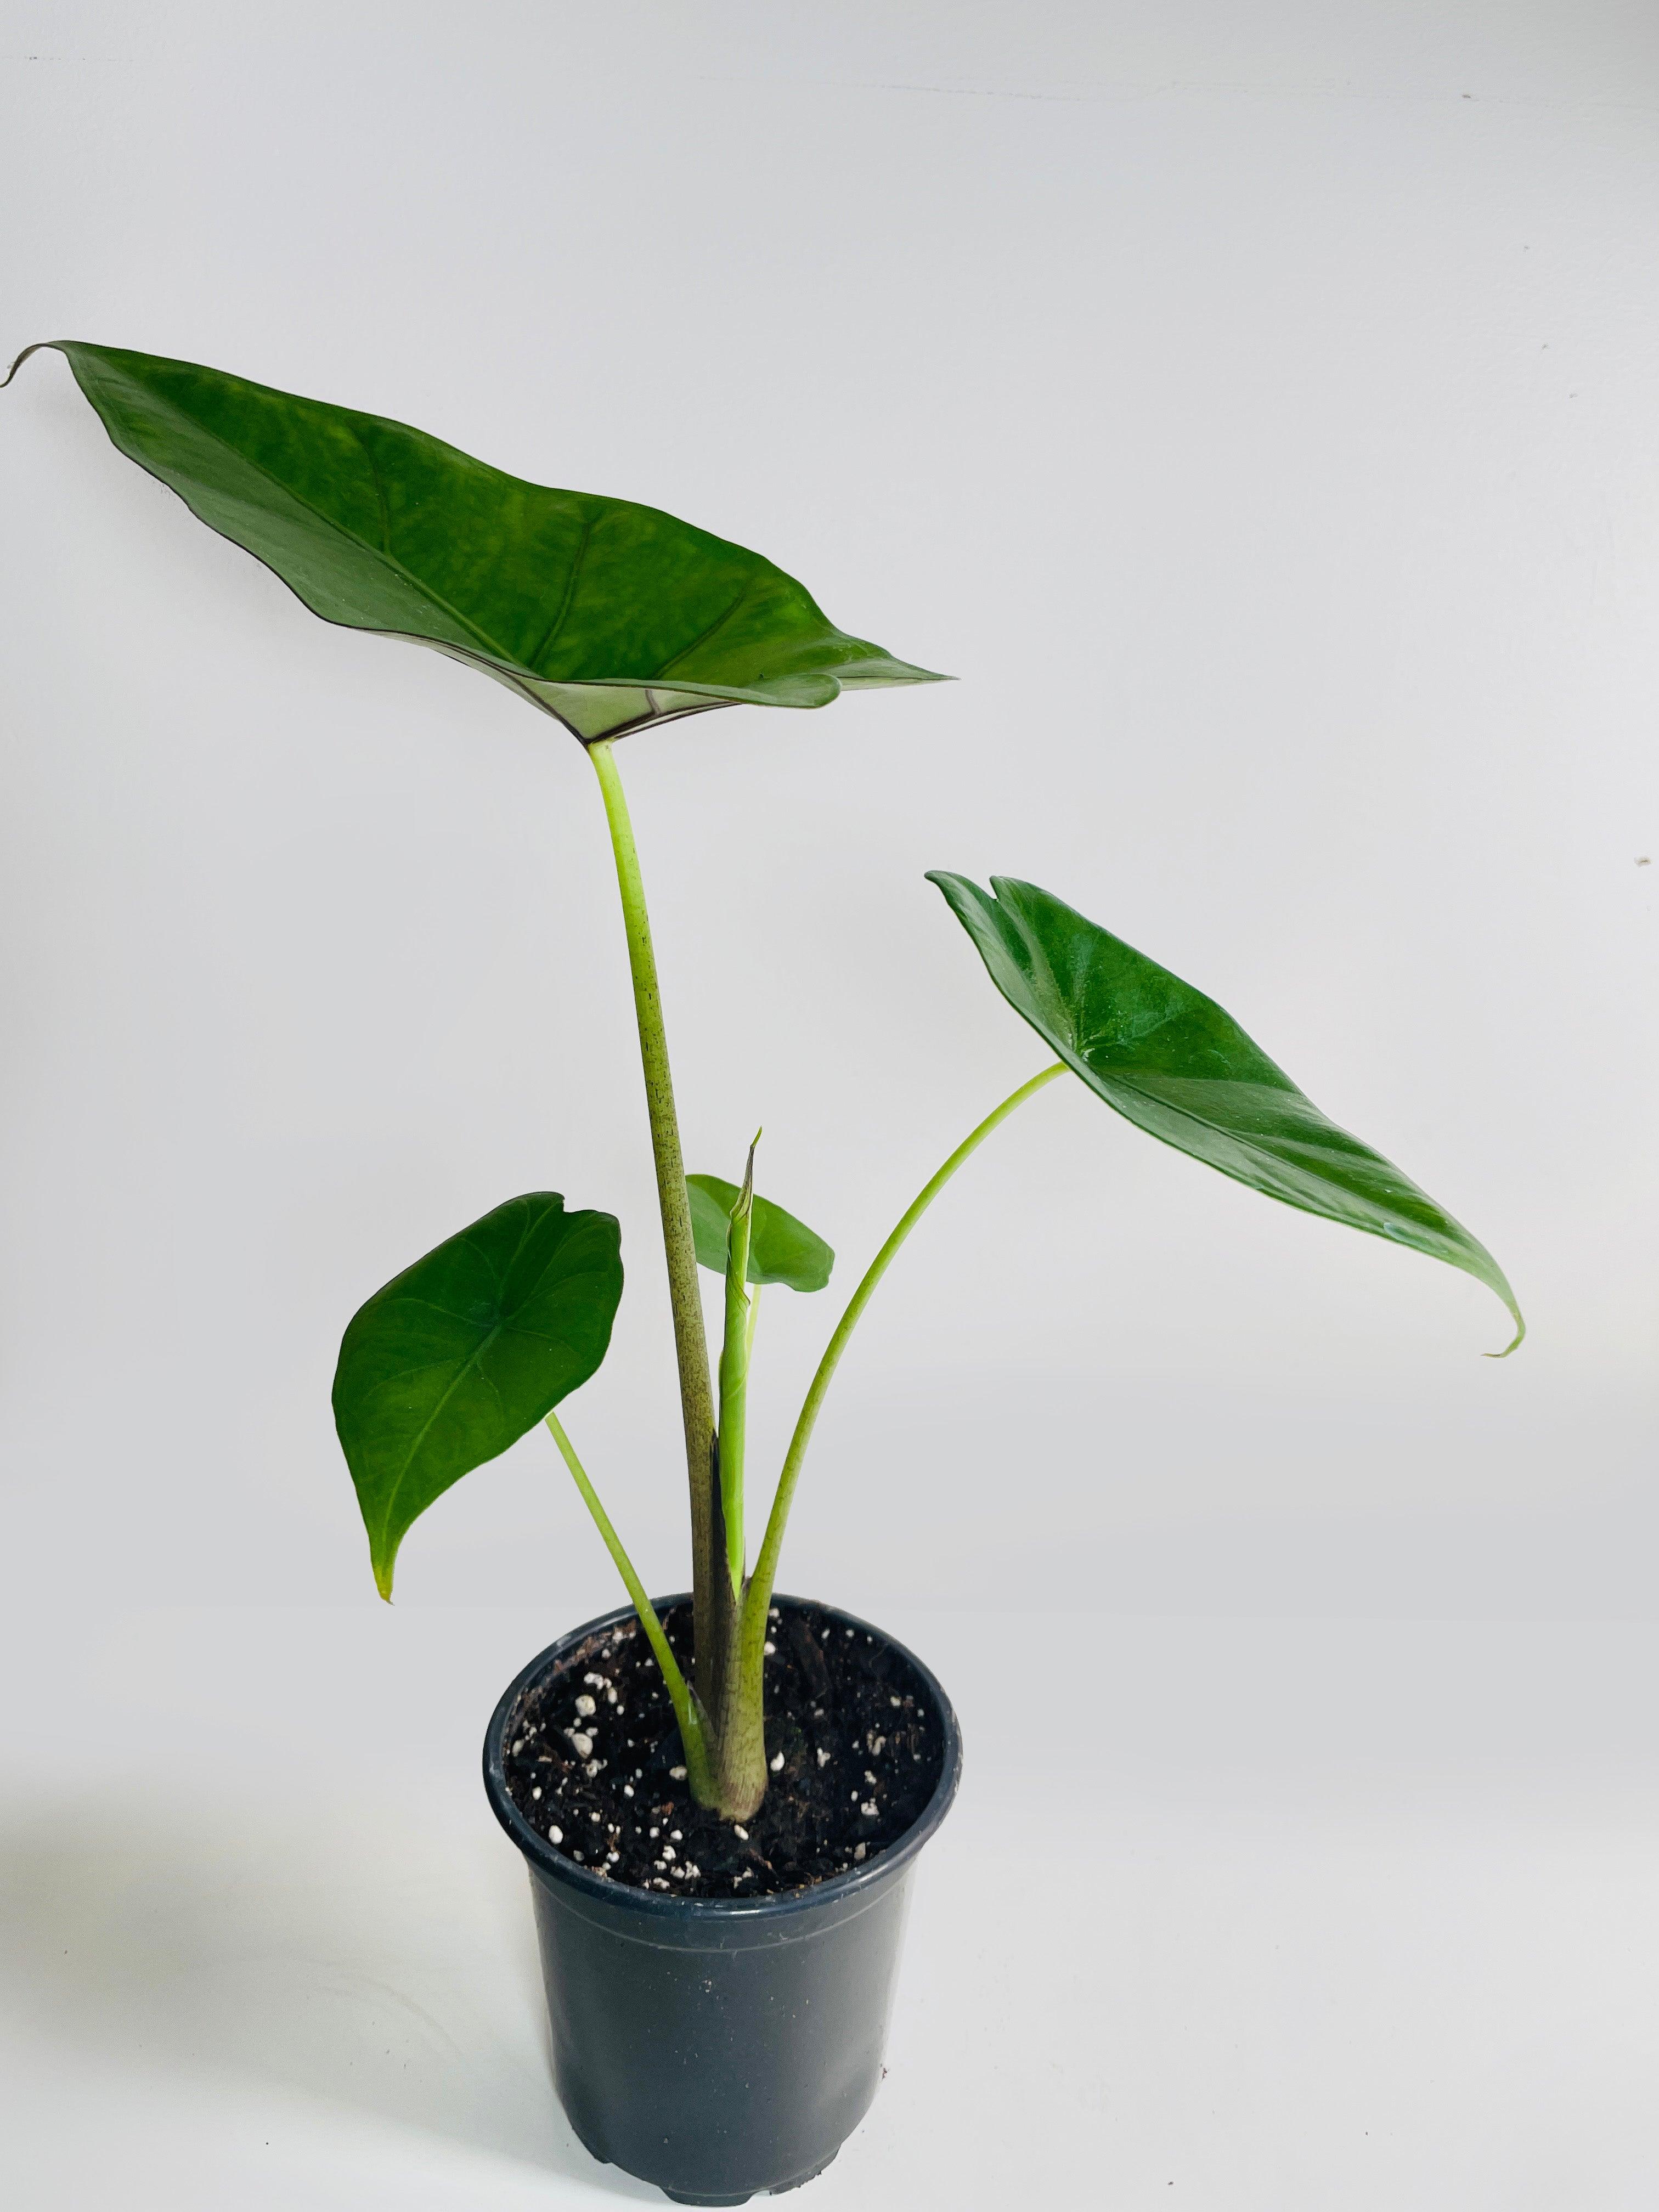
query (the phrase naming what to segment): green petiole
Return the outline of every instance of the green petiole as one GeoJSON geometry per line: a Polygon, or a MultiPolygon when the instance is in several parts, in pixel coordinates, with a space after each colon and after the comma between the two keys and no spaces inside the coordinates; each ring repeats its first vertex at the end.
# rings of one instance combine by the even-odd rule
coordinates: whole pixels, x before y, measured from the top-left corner
{"type": "Polygon", "coordinates": [[[854,1293],[832,1335],[807,1391],[781,1470],[763,1542],[746,1593],[740,1632],[744,1691],[758,1697],[766,1623],[783,1538],[800,1471],[822,1403],[851,1335],[893,1258],[945,1184],[993,1131],[1024,1103],[1069,1070],[1059,1060],[1017,1089],[989,1114],[947,1158],[912,1202],[878,1251],[854,1293]]]}
{"type": "Polygon", "coordinates": [[[615,859],[635,1001],[675,1336],[689,1481],[692,1534],[696,1669],[705,1698],[715,1700],[731,1606],[715,1588],[713,1484],[714,1418],[703,1311],[661,1000],[641,873],[626,799],[610,741],[590,744],[586,750],[599,782],[615,859]]]}
{"type": "Polygon", "coordinates": [[[622,1578],[661,1671],[676,1717],[686,1755],[689,1785],[699,1803],[713,1802],[714,1785],[702,1706],[693,1689],[686,1682],[655,1610],[632,1563],[556,1413],[550,1411],[544,1420],[622,1578]]]}

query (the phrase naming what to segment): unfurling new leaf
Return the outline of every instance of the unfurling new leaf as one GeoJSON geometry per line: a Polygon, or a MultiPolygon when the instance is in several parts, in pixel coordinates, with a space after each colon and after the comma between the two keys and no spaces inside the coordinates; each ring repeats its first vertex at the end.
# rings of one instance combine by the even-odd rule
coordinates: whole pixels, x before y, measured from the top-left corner
{"type": "Polygon", "coordinates": [[[619,1225],[613,1216],[597,1211],[567,1212],[558,1194],[534,1193],[508,1200],[434,1249],[389,1282],[361,1308],[344,1332],[333,1389],[335,1419],[367,1528],[377,1587],[389,1599],[398,1545],[413,1520],[461,1476],[504,1451],[595,1372],[605,1357],[623,1285],[619,1225]]]}
{"type": "Polygon", "coordinates": [[[746,1441],[746,1393],[758,1285],[750,1288],[749,1267],[753,1224],[753,1172],[755,1144],[750,1145],[743,1183],[731,1210],[727,1235],[723,1345],[720,1364],[720,1405],[717,1449],[728,1571],[735,1595],[740,1595],[744,1565],[744,1480],[746,1441]]]}
{"type": "Polygon", "coordinates": [[[929,873],[975,943],[998,990],[1070,1067],[1108,1104],[1146,1132],[1239,1182],[1291,1206],[1389,1240],[1461,1268],[1494,1291],[1517,1324],[1511,1352],[1524,1336],[1524,1323],[1506,1277],[1487,1249],[1387,1159],[1329,1121],[1218,1004],[1039,887],[1006,877],[992,878],[993,896],[959,874],[929,873]]]}

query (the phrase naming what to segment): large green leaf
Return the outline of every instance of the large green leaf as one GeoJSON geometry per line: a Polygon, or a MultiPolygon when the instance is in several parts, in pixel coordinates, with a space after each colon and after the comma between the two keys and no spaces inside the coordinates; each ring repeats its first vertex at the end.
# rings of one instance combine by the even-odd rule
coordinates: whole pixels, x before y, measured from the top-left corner
{"type": "Polygon", "coordinates": [[[530,484],[394,421],[283,392],[199,365],[71,341],[54,341],[118,449],[179,494],[199,519],[263,561],[317,614],[335,623],[418,641],[479,669],[561,720],[585,742],[736,702],[815,708],[844,690],[942,680],[832,626],[802,586],[763,557],[646,505],[530,484]]]}
{"type": "Polygon", "coordinates": [[[419,1514],[465,1473],[501,1453],[594,1373],[605,1354],[623,1280],[616,1218],[593,1210],[567,1213],[559,1194],[533,1193],[508,1200],[434,1249],[376,1292],[352,1318],[343,1340],[332,1394],[337,1426],[363,1515],[378,1588],[389,1599],[398,1545],[419,1514]]]}
{"type": "Polygon", "coordinates": [[[1517,1324],[1512,1351],[1526,1331],[1504,1273],[1483,1246],[1387,1159],[1327,1119],[1218,1004],[1039,887],[1012,878],[992,878],[994,897],[961,875],[929,872],[975,943],[998,990],[1073,1071],[1111,1107],[1152,1135],[1281,1202],[1390,1240],[1462,1269],[1498,1293],[1517,1324]]]}
{"type": "MultiPolygon", "coordinates": [[[[757,1284],[781,1283],[800,1292],[817,1291],[827,1285],[834,1262],[834,1250],[799,1220],[775,1204],[757,1195],[753,1200],[746,1280],[757,1284]]],[[[713,1176],[694,1175],[686,1176],[697,1261],[704,1267],[724,1276],[727,1264],[727,1234],[732,1209],[739,1198],[739,1187],[713,1176]]]]}

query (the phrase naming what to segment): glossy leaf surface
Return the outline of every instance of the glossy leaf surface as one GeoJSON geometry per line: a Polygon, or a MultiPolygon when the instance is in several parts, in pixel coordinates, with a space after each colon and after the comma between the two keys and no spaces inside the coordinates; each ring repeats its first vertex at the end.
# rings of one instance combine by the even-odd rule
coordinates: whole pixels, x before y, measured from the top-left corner
{"type": "Polygon", "coordinates": [[[527,483],[419,431],[387,419],[289,394],[198,365],[73,341],[54,341],[118,449],[179,494],[198,518],[264,562],[317,614],[335,623],[422,641],[496,678],[587,740],[738,702],[819,708],[845,690],[942,680],[832,626],[802,586],[763,557],[646,505],[527,483]]]}
{"type": "Polygon", "coordinates": [[[966,878],[939,871],[929,873],[969,934],[1000,993],[1064,1061],[1107,1103],[1145,1131],[1239,1182],[1293,1206],[1396,1243],[1464,1270],[1496,1292],[1515,1317],[1519,1344],[1525,1327],[1506,1277],[1484,1247],[1387,1159],[1328,1120],[1218,1004],[1044,890],[1013,878],[993,878],[993,896],[966,878]]]}
{"type": "MultiPolygon", "coordinates": [[[[757,1195],[753,1203],[746,1281],[755,1284],[781,1284],[801,1292],[817,1291],[827,1285],[834,1262],[834,1250],[800,1221],[777,1205],[757,1195]]],[[[710,1176],[693,1175],[686,1177],[697,1260],[702,1267],[724,1276],[727,1263],[727,1237],[732,1212],[739,1198],[740,1187],[710,1176]]]]}
{"type": "Polygon", "coordinates": [[[398,1547],[413,1520],[461,1476],[504,1451],[595,1372],[604,1358],[623,1284],[617,1220],[595,1210],[566,1212],[561,1195],[538,1192],[509,1200],[437,1247],[376,1292],[351,1320],[343,1340],[332,1394],[337,1427],[363,1513],[378,1588],[389,1598],[398,1547]]]}

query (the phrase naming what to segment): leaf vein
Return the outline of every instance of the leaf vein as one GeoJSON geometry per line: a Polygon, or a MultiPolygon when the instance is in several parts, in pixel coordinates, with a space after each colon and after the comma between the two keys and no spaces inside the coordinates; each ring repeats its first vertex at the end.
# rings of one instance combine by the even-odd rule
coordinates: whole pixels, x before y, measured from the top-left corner
{"type": "Polygon", "coordinates": [[[549,628],[532,653],[527,656],[526,665],[539,674],[544,659],[562,630],[574,600],[579,578],[585,562],[595,524],[595,518],[591,510],[584,520],[581,535],[574,557],[562,598],[549,628]]]}
{"type": "Polygon", "coordinates": [[[415,1459],[438,1418],[451,1400],[470,1370],[475,1368],[501,1331],[499,1323],[457,1368],[454,1376],[416,1435],[393,1481],[381,1517],[382,1536],[391,1526],[401,1492],[415,1459]]]}
{"type": "MultiPolygon", "coordinates": [[[[223,448],[238,461],[266,481],[301,509],[353,546],[364,548],[366,541],[289,487],[273,471],[195,416],[188,414],[173,402],[161,401],[171,412],[183,417],[191,428],[223,448]]],[[[417,576],[389,551],[382,551],[379,556],[392,568],[417,596],[451,617],[495,657],[512,668],[521,666],[506,647],[421,578],[417,576]]],[[[287,583],[290,582],[271,562],[255,553],[254,556],[287,583]]],[[[149,473],[160,477],[160,471],[150,467],[137,455],[132,456],[149,473]]],[[[168,484],[181,498],[185,496],[176,485],[168,484]]],[[[148,394],[154,404],[157,395],[148,394]]]]}
{"type": "Polygon", "coordinates": [[[734,599],[702,633],[659,665],[645,681],[653,682],[662,677],[678,663],[686,659],[705,644],[721,629],[743,603],[748,593],[749,584],[746,580],[734,599]]]}

